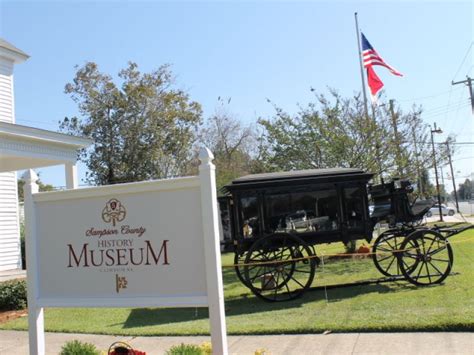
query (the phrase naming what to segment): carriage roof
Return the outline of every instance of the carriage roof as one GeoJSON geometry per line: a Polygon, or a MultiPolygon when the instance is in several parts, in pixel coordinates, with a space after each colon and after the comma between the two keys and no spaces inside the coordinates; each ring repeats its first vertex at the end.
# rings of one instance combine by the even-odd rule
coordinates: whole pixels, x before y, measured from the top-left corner
{"type": "Polygon", "coordinates": [[[280,172],[257,174],[247,175],[234,180],[233,180],[231,184],[224,187],[226,191],[231,192],[238,189],[247,188],[262,188],[292,184],[304,184],[336,182],[343,182],[363,180],[367,182],[372,178],[373,174],[364,172],[363,170],[351,168],[332,168],[330,169],[319,169],[299,170],[284,172],[280,172]]]}

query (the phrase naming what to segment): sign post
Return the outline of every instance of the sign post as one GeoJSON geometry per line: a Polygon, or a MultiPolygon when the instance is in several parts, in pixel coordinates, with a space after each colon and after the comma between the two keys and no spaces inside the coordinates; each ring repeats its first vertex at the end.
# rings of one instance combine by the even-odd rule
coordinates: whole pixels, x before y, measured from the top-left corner
{"type": "Polygon", "coordinates": [[[209,296],[209,311],[211,331],[211,337],[214,354],[227,354],[227,344],[224,303],[223,284],[221,269],[220,246],[217,200],[215,173],[215,166],[212,162],[214,155],[206,148],[202,148],[200,152],[199,157],[201,164],[199,168],[199,174],[201,181],[201,199],[203,226],[205,252],[208,298],[209,296]]]}
{"type": "Polygon", "coordinates": [[[44,324],[44,315],[43,308],[37,305],[37,292],[39,288],[38,283],[38,271],[35,265],[38,265],[37,254],[37,240],[35,235],[36,225],[34,206],[32,195],[39,192],[39,187],[37,183],[38,177],[36,173],[30,169],[25,172],[22,179],[25,181],[24,190],[24,204],[25,226],[25,236],[27,271],[27,290],[28,312],[29,345],[30,349],[30,354],[37,355],[45,353],[44,324]]]}
{"type": "Polygon", "coordinates": [[[218,354],[227,354],[227,345],[221,268],[215,175],[212,152],[205,148],[200,151],[200,176],[96,187],[44,193],[38,193],[37,177],[31,169],[25,176],[25,211],[27,244],[30,354],[45,354],[43,307],[209,307],[213,351],[218,354]]]}

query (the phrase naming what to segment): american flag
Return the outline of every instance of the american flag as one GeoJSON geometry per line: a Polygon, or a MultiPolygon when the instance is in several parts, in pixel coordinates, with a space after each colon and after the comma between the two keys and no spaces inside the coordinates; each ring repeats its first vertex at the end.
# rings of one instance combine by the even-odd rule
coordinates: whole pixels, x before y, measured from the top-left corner
{"type": "Polygon", "coordinates": [[[377,52],[372,46],[363,33],[361,33],[362,41],[362,49],[363,65],[367,70],[368,84],[371,90],[372,96],[375,96],[378,92],[383,86],[382,82],[373,69],[373,66],[379,65],[389,69],[392,74],[399,76],[403,76],[403,75],[384,61],[377,52]]]}

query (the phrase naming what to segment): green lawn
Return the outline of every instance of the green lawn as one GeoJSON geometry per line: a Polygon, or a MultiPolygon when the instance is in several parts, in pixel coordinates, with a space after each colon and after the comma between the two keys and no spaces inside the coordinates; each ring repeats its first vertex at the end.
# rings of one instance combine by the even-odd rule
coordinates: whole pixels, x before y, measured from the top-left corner
{"type": "MultiPolygon", "coordinates": [[[[452,238],[454,254],[453,274],[448,277],[442,285],[423,287],[416,287],[403,281],[327,290],[327,300],[324,290],[310,291],[304,294],[302,298],[289,302],[273,304],[260,301],[239,283],[232,268],[224,268],[226,319],[229,334],[256,334],[311,333],[329,330],[336,332],[377,331],[415,331],[419,330],[444,331],[474,331],[474,231],[470,230],[452,238]]],[[[176,309],[47,309],[45,313],[46,331],[131,335],[184,335],[207,334],[209,330],[207,309],[200,308],[176,309]]],[[[356,281],[380,277],[371,260],[367,259],[326,261],[325,266],[318,268],[314,286],[356,281]]],[[[27,318],[22,318],[0,325],[0,329],[27,330],[27,318]]],[[[324,253],[344,252],[341,245],[324,246],[324,253]]],[[[232,264],[232,255],[224,255],[223,265],[232,264]]]]}

